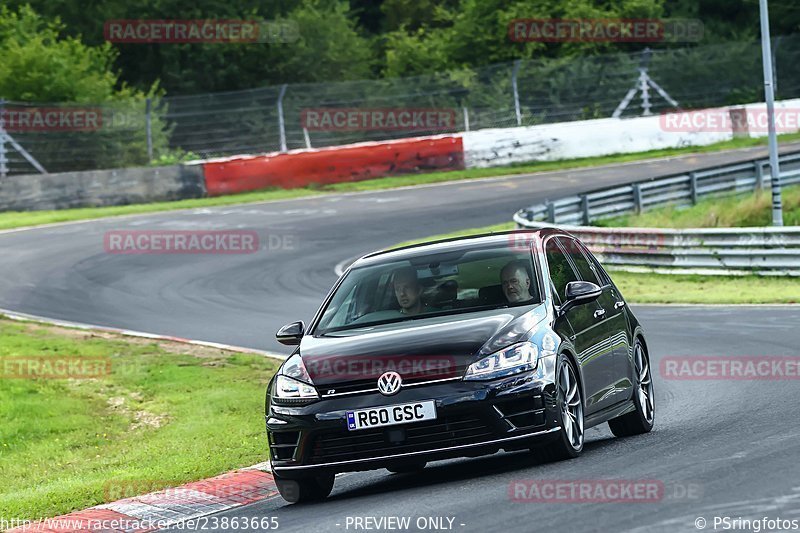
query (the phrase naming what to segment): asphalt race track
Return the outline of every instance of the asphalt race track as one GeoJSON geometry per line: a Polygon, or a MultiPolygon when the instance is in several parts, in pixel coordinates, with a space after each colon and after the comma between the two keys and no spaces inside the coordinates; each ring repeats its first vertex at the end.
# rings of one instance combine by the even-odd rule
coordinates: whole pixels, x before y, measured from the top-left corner
{"type": "MultiPolygon", "coordinates": [[[[797,355],[800,307],[645,307],[634,307],[649,335],[657,397],[656,429],[647,436],[615,440],[605,425],[588,432],[584,456],[574,461],[541,465],[529,454],[519,453],[435,463],[419,475],[396,475],[381,471],[341,475],[327,503],[289,506],[277,497],[230,512],[227,516],[278,517],[281,531],[356,531],[348,517],[424,517],[451,517],[454,531],[628,531],[696,531],[695,518],[704,517],[713,531],[713,516],[800,519],[800,467],[800,419],[795,412],[797,381],[673,380],[659,375],[659,360],[668,356],[731,355],[797,355]],[[511,482],[526,479],[579,480],[605,479],[654,480],[664,485],[664,498],[646,503],[515,503],[508,496],[511,482]]],[[[287,353],[272,337],[278,326],[296,319],[308,320],[335,279],[335,265],[370,251],[413,238],[507,221],[515,210],[538,201],[613,184],[766,155],[763,148],[604,167],[435,185],[424,187],[145,215],[0,233],[0,308],[52,318],[232,344],[287,353]],[[104,252],[104,234],[121,230],[232,230],[257,230],[266,249],[247,255],[119,255],[104,252]]]]}
{"type": "MultiPolygon", "coordinates": [[[[0,234],[0,309],[72,321],[244,346],[286,353],[286,348],[274,341],[274,333],[282,324],[295,320],[309,320],[336,279],[334,267],[342,261],[407,240],[468,228],[508,222],[516,210],[540,201],[614,184],[766,156],[766,148],[752,149],[577,170],[364,193],[332,195],[296,200],[133,216],[0,234]],[[108,231],[146,230],[235,230],[256,230],[265,249],[253,254],[157,255],[123,255],[105,253],[104,236],[108,231]]],[[[800,144],[784,147],[784,151],[800,150],[800,144]]]]}

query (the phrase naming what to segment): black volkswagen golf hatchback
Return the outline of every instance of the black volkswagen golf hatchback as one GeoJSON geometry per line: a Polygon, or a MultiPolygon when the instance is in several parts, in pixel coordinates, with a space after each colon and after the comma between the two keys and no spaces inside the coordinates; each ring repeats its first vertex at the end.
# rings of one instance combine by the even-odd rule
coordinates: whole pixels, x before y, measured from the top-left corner
{"type": "Polygon", "coordinates": [[[575,237],[554,228],[536,231],[519,231],[446,240],[370,254],[359,259],[341,276],[307,328],[301,321],[285,325],[276,336],[281,343],[297,346],[267,387],[266,420],[272,469],[280,493],[289,503],[328,497],[338,472],[385,468],[393,472],[414,472],[433,460],[525,449],[547,460],[572,458],[581,454],[586,428],[607,422],[616,437],[644,433],[653,428],[655,403],[645,334],[615,285],[593,255],[575,237]]]}

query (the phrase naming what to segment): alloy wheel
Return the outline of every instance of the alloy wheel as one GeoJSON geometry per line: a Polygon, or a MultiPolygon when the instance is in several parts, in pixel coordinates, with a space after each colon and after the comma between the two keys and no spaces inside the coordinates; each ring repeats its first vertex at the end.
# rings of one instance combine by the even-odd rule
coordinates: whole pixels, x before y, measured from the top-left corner
{"type": "Polygon", "coordinates": [[[637,342],[635,348],[635,363],[638,379],[638,385],[636,393],[639,406],[641,411],[648,423],[652,423],[655,411],[653,387],[650,366],[642,348],[641,344],[637,342]]]}
{"type": "Polygon", "coordinates": [[[561,407],[562,413],[562,421],[567,440],[574,449],[578,450],[582,447],[584,435],[584,426],[583,407],[581,395],[577,380],[571,365],[567,361],[563,361],[559,379],[559,388],[561,392],[562,403],[561,407]]]}

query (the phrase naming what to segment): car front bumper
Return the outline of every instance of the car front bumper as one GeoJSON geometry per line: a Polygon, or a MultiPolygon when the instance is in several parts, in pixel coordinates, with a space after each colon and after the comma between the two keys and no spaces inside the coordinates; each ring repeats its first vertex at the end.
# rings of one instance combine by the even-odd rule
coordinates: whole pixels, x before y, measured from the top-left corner
{"type": "Polygon", "coordinates": [[[374,469],[458,457],[490,454],[502,449],[508,450],[528,448],[554,439],[559,428],[554,379],[554,356],[539,359],[536,370],[506,378],[489,381],[464,381],[460,379],[406,388],[389,397],[374,392],[336,397],[328,397],[304,406],[277,405],[273,402],[267,405],[267,430],[270,446],[270,459],[274,475],[287,479],[297,479],[321,474],[374,469]],[[353,431],[347,429],[346,412],[366,408],[415,402],[434,399],[438,416],[433,420],[353,431]]]}

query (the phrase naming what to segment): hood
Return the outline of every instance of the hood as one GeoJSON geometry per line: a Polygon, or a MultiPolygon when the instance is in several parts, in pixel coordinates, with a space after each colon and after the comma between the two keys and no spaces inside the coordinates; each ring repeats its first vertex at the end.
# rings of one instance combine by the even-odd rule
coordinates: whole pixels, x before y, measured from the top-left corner
{"type": "Polygon", "coordinates": [[[532,308],[528,306],[410,320],[388,324],[335,332],[325,336],[304,336],[299,350],[309,374],[316,386],[334,387],[341,393],[343,385],[355,386],[374,384],[380,375],[388,371],[398,371],[406,384],[461,376],[469,365],[482,357],[514,343],[527,340],[529,332],[546,317],[545,304],[532,308]]]}

